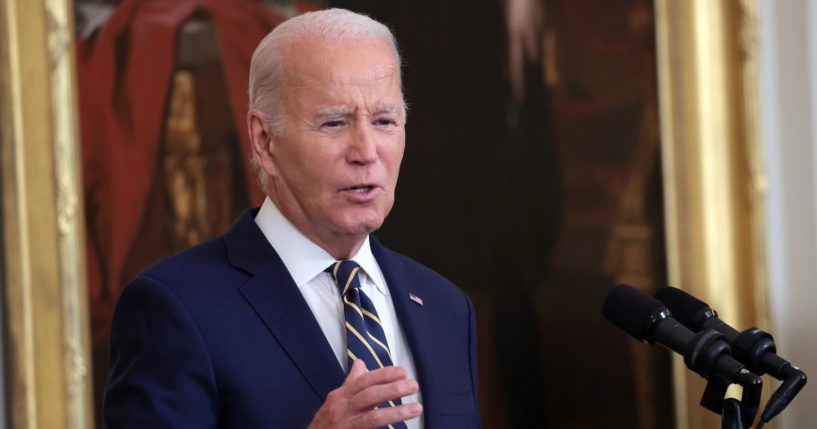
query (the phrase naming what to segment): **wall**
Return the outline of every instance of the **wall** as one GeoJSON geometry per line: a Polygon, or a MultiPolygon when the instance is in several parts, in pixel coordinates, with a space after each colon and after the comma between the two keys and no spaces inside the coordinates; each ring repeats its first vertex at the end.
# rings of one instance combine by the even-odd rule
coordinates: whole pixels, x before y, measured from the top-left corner
{"type": "MultiPolygon", "coordinates": [[[[817,342],[811,329],[817,326],[817,312],[812,310],[817,298],[817,186],[814,173],[817,166],[817,108],[817,4],[808,0],[759,0],[760,26],[759,30],[761,77],[761,123],[768,178],[767,227],[770,313],[779,354],[805,370],[813,379],[817,374],[817,342]]],[[[813,380],[779,418],[778,427],[785,429],[817,427],[817,389],[813,380]]]]}

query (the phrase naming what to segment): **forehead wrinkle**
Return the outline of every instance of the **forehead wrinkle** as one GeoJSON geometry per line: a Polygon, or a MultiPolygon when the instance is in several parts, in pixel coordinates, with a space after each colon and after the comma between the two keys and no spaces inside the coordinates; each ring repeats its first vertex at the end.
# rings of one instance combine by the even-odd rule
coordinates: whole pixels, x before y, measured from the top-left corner
{"type": "MultiPolygon", "coordinates": [[[[354,87],[356,91],[362,91],[366,92],[366,87],[379,85],[384,81],[393,80],[396,72],[392,69],[387,71],[379,76],[373,75],[378,70],[371,70],[362,75],[358,75],[342,79],[338,76],[333,74],[327,77],[321,76],[322,74],[313,70],[295,71],[285,73],[285,85],[290,91],[283,91],[284,95],[294,89],[305,89],[311,92],[318,91],[324,93],[329,96],[338,91],[343,87],[354,87]],[[330,82],[334,87],[320,84],[330,82]]],[[[395,82],[398,96],[402,95],[399,82],[395,82]]],[[[337,104],[345,104],[341,102],[337,104]]]]}
{"type": "Polygon", "coordinates": [[[310,42],[302,39],[301,43],[291,43],[286,47],[293,61],[285,63],[282,76],[285,89],[281,94],[284,100],[289,100],[298,104],[307,100],[303,96],[309,93],[324,101],[323,106],[307,106],[303,113],[314,118],[336,117],[353,114],[360,109],[364,112],[374,114],[403,111],[403,97],[400,81],[401,73],[391,57],[384,62],[377,63],[352,75],[334,69],[329,59],[321,55],[323,46],[313,50],[310,42]],[[396,89],[393,100],[391,95],[384,94],[378,86],[396,89]],[[378,97],[386,96],[386,99],[369,100],[367,95],[378,97]],[[355,94],[364,96],[355,102],[356,96],[348,92],[350,88],[355,94]],[[373,108],[369,108],[369,101],[376,103],[373,108]],[[308,114],[309,109],[315,113],[308,114]],[[293,50],[301,48],[297,53],[293,50]],[[358,107],[360,101],[364,102],[358,107]]]}
{"type": "MultiPolygon", "coordinates": [[[[393,97],[390,95],[384,97],[378,91],[374,94],[367,94],[366,90],[362,88],[356,87],[354,91],[354,95],[344,91],[335,91],[330,88],[323,91],[325,98],[322,106],[313,106],[313,116],[320,117],[335,117],[351,115],[358,113],[365,113],[373,115],[382,114],[400,113],[404,111],[404,102],[400,90],[393,97]]],[[[317,88],[313,86],[308,86],[308,90],[314,91],[317,88]]]]}
{"type": "Polygon", "coordinates": [[[349,77],[345,79],[332,73],[331,78],[332,81],[342,85],[349,85],[360,86],[365,85],[378,84],[384,81],[393,79],[396,73],[393,67],[378,67],[376,68],[369,69],[364,73],[349,77]]]}

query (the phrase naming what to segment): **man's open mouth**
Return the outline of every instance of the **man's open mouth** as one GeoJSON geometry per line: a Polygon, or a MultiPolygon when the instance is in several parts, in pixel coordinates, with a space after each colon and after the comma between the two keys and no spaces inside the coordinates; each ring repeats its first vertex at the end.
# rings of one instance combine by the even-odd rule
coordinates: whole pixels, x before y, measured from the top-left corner
{"type": "Polygon", "coordinates": [[[354,186],[349,189],[353,191],[353,192],[360,193],[366,193],[373,189],[373,187],[369,185],[361,185],[359,186],[354,186]]]}

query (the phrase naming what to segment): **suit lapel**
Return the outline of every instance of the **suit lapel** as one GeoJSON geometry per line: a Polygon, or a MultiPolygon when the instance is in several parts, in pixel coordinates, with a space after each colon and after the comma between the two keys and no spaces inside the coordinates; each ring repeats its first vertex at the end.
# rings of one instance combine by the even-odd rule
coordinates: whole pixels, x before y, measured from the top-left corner
{"type": "Polygon", "coordinates": [[[345,376],[332,350],[306,302],[285,267],[279,256],[269,244],[253,220],[257,212],[248,210],[224,236],[225,243],[231,264],[253,275],[251,279],[240,288],[241,293],[285,351],[318,396],[324,401],[328,393],[342,384],[345,376]]]}
{"type": "Polygon", "coordinates": [[[370,236],[372,251],[385,278],[401,326],[412,353],[422,396],[425,424],[426,429],[432,429],[436,421],[433,417],[437,414],[436,399],[438,392],[435,382],[433,357],[434,352],[429,335],[433,332],[433,328],[428,311],[422,306],[411,300],[409,294],[422,297],[422,291],[417,289],[409,280],[403,264],[386,251],[373,236],[370,236]]]}

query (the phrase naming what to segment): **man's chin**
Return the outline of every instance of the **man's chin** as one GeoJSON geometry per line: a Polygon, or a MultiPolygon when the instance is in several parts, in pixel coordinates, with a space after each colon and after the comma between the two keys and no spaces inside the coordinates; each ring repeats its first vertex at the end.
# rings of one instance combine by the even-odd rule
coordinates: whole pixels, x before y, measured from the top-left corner
{"type": "Polygon", "coordinates": [[[351,235],[365,236],[379,229],[385,221],[382,217],[374,217],[370,218],[359,218],[355,219],[347,225],[346,231],[351,235]]]}
{"type": "Polygon", "coordinates": [[[359,224],[353,229],[356,234],[367,235],[378,230],[382,226],[383,222],[381,219],[380,221],[364,222],[359,224]]]}

